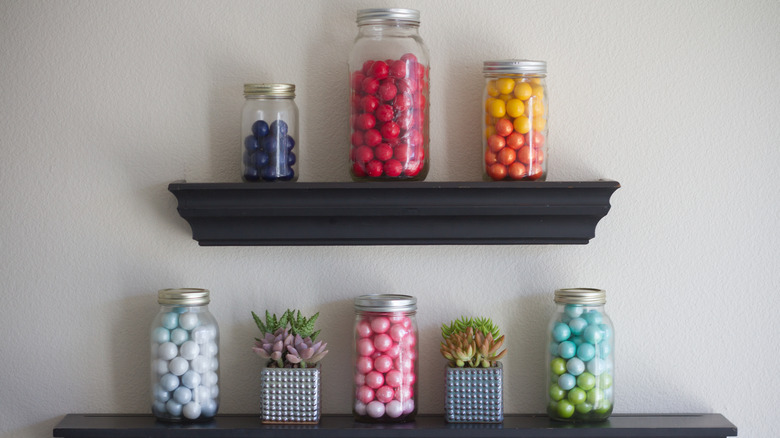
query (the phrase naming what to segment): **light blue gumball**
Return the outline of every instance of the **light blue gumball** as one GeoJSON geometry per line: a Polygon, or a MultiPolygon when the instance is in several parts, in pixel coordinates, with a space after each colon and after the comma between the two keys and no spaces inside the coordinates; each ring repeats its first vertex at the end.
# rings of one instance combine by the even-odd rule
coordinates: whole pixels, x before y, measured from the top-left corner
{"type": "Polygon", "coordinates": [[[573,358],[577,350],[577,347],[573,342],[569,341],[563,341],[558,346],[558,350],[557,355],[565,359],[573,358]]]}
{"type": "Polygon", "coordinates": [[[161,321],[161,325],[167,329],[171,330],[176,328],[178,325],[178,321],[179,317],[177,313],[173,312],[169,312],[162,315],[161,321]]]}
{"type": "Polygon", "coordinates": [[[583,312],[584,308],[580,305],[572,304],[567,304],[564,309],[565,313],[572,318],[576,318],[580,316],[583,312]]]}
{"type": "Polygon", "coordinates": [[[585,362],[591,361],[595,357],[596,349],[593,344],[586,342],[577,347],[577,351],[576,356],[585,362]]]}
{"type": "Polygon", "coordinates": [[[569,340],[575,344],[575,346],[580,347],[578,346],[585,342],[580,336],[575,336],[577,337],[573,337],[569,340]]]}
{"type": "Polygon", "coordinates": [[[154,415],[158,416],[159,417],[164,415],[166,411],[166,405],[164,402],[156,401],[153,404],[152,408],[154,415]]]}
{"type": "Polygon", "coordinates": [[[598,325],[596,324],[601,324],[603,320],[603,316],[602,315],[599,311],[595,310],[590,310],[582,315],[583,319],[588,322],[588,324],[592,324],[598,325]]]}
{"type": "Polygon", "coordinates": [[[599,326],[603,334],[603,340],[608,340],[612,337],[613,331],[612,327],[607,324],[599,324],[599,326]]]}
{"type": "Polygon", "coordinates": [[[552,331],[552,335],[553,339],[557,342],[561,342],[567,340],[571,334],[571,330],[567,324],[560,322],[555,324],[552,331]]]}
{"type": "Polygon", "coordinates": [[[198,387],[201,382],[201,375],[193,370],[189,370],[183,374],[181,378],[181,381],[184,386],[191,389],[198,387]]]}
{"type": "Polygon", "coordinates": [[[162,389],[168,392],[173,391],[179,387],[179,378],[170,373],[163,375],[160,379],[160,385],[162,389]]]}
{"type": "Polygon", "coordinates": [[[611,352],[611,346],[610,346],[609,342],[601,342],[598,346],[597,348],[599,353],[599,357],[603,358],[607,358],[611,352]]]}
{"type": "Polygon", "coordinates": [[[584,372],[586,367],[584,362],[577,357],[573,357],[567,361],[566,367],[568,372],[574,376],[578,376],[584,372]]]}
{"type": "Polygon", "coordinates": [[[188,340],[189,336],[187,331],[181,328],[177,328],[172,330],[170,334],[170,341],[177,345],[177,346],[182,344],[188,340]]]}
{"type": "Polygon", "coordinates": [[[568,373],[563,373],[558,379],[558,384],[562,389],[567,391],[573,388],[576,384],[576,379],[573,375],[568,373]]]}
{"type": "Polygon", "coordinates": [[[155,399],[160,402],[164,403],[171,399],[171,393],[162,388],[163,387],[159,384],[155,384],[154,389],[155,399]]]}
{"type": "Polygon", "coordinates": [[[595,345],[602,341],[603,337],[603,333],[598,325],[590,325],[586,327],[583,333],[583,339],[588,342],[595,345]]]}
{"type": "Polygon", "coordinates": [[[559,343],[553,341],[549,344],[549,348],[548,349],[550,354],[554,356],[557,356],[558,354],[559,343]]]}
{"type": "Polygon", "coordinates": [[[166,403],[166,409],[168,413],[172,416],[177,417],[181,416],[182,410],[182,405],[173,400],[174,399],[170,400],[166,403]]]}
{"type": "Polygon", "coordinates": [[[171,336],[171,332],[167,329],[163,327],[156,327],[152,333],[152,337],[154,341],[161,344],[169,341],[171,336]]]}
{"type": "Polygon", "coordinates": [[[595,376],[601,375],[606,369],[606,365],[603,360],[599,358],[595,358],[587,363],[587,370],[595,376]]]}
{"type": "Polygon", "coordinates": [[[587,327],[588,323],[582,318],[577,317],[571,320],[568,324],[573,335],[578,336],[582,333],[585,328],[587,327]]]}
{"type": "Polygon", "coordinates": [[[203,403],[201,403],[201,417],[213,417],[216,415],[218,406],[216,402],[212,399],[208,399],[203,403]]]}
{"type": "Polygon", "coordinates": [[[184,386],[179,386],[173,393],[173,400],[182,405],[189,403],[192,399],[192,391],[184,386]]]}

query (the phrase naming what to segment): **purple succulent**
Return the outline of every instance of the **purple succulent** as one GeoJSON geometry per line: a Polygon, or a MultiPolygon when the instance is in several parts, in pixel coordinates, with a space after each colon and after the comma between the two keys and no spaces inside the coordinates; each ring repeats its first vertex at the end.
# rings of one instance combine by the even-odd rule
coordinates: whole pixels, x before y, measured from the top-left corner
{"type": "Polygon", "coordinates": [[[299,335],[295,335],[292,345],[287,345],[287,350],[286,361],[294,365],[297,364],[302,368],[312,366],[321,360],[329,351],[325,349],[328,344],[321,341],[315,343],[309,337],[303,338],[299,335]]]}
{"type": "Polygon", "coordinates": [[[267,332],[262,339],[257,339],[253,348],[253,351],[263,358],[270,360],[269,364],[274,362],[280,368],[284,367],[284,361],[283,354],[292,344],[294,339],[287,329],[283,328],[279,328],[272,334],[267,332]]]}

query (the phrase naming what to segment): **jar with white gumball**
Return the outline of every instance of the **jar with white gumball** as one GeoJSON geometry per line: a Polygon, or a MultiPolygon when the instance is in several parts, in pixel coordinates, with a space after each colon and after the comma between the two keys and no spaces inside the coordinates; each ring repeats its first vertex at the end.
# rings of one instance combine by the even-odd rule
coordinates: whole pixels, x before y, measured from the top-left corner
{"type": "Polygon", "coordinates": [[[216,415],[219,404],[219,362],[218,358],[219,330],[215,319],[208,309],[210,298],[209,291],[204,289],[165,289],[158,292],[159,311],[151,325],[151,364],[152,410],[157,419],[170,422],[192,422],[209,421],[216,415]]]}
{"type": "Polygon", "coordinates": [[[384,294],[381,295],[364,295],[356,298],[354,306],[356,314],[354,329],[354,390],[353,413],[357,421],[380,423],[395,423],[412,421],[417,413],[417,386],[416,377],[418,372],[417,353],[416,297],[404,295],[384,294]]]}

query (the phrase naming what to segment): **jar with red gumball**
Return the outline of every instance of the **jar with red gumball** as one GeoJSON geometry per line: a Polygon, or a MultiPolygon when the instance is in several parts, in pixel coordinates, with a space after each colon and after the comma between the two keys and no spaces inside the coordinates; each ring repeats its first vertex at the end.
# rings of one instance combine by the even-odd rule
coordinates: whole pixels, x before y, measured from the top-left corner
{"type": "Polygon", "coordinates": [[[548,103],[546,89],[546,61],[513,60],[484,61],[483,68],[485,83],[483,98],[484,105],[483,144],[483,179],[490,181],[512,180],[517,181],[544,181],[547,176],[547,165],[548,103]]]}
{"type": "Polygon", "coordinates": [[[354,390],[353,413],[357,421],[377,423],[398,423],[412,421],[417,413],[417,327],[415,319],[416,309],[416,298],[408,295],[382,294],[380,295],[364,295],[355,299],[356,317],[354,327],[354,390]]]}
{"type": "Polygon", "coordinates": [[[364,9],[357,12],[358,33],[349,59],[350,79],[350,174],[354,181],[420,181],[425,179],[429,168],[429,59],[427,49],[419,35],[420,11],[409,9],[384,9],[364,9]]]}

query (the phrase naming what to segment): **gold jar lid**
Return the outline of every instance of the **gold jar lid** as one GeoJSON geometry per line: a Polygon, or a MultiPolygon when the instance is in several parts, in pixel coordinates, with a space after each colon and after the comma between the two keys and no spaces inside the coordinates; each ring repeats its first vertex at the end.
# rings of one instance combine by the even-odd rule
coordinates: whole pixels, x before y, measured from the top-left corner
{"type": "Polygon", "coordinates": [[[251,97],[286,98],[295,98],[295,84],[277,83],[262,83],[260,84],[244,84],[244,96],[251,97]]]}
{"type": "Polygon", "coordinates": [[[557,303],[568,304],[595,305],[606,303],[606,290],[587,288],[567,288],[565,289],[559,289],[555,291],[554,301],[557,303]]]}
{"type": "Polygon", "coordinates": [[[181,306],[198,306],[210,304],[210,293],[208,289],[188,288],[180,288],[176,289],[164,289],[158,291],[158,304],[181,306]]]}

